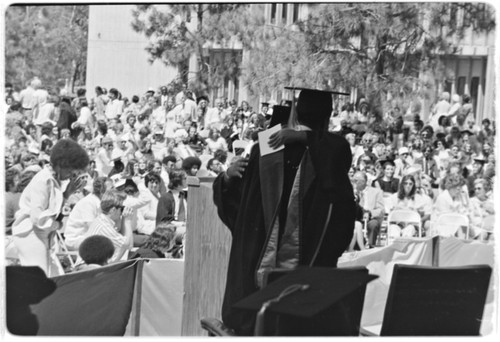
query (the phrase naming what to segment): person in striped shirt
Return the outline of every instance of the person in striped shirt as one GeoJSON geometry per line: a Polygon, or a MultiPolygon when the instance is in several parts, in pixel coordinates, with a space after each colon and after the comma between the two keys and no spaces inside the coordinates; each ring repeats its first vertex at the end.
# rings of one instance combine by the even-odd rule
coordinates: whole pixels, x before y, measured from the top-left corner
{"type": "Polygon", "coordinates": [[[87,237],[94,235],[100,235],[108,237],[112,242],[115,248],[113,256],[109,261],[109,263],[120,261],[132,246],[133,238],[131,220],[130,221],[126,215],[123,215],[124,203],[126,196],[125,194],[114,189],[106,191],[101,199],[101,209],[102,213],[92,222],[87,233],[87,237]]]}

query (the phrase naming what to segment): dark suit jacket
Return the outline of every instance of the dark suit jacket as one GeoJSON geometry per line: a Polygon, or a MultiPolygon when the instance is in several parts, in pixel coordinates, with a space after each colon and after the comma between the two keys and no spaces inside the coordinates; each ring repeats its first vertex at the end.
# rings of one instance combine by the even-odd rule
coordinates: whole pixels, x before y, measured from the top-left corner
{"type": "Polygon", "coordinates": [[[161,196],[159,200],[157,208],[156,223],[157,224],[163,221],[170,221],[174,220],[175,214],[175,201],[172,192],[167,192],[161,196]]]}

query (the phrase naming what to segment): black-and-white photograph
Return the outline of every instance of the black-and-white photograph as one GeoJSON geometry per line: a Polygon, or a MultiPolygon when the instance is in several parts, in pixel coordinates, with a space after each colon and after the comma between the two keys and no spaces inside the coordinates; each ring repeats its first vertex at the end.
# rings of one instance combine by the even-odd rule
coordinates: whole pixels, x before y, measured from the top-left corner
{"type": "Polygon", "coordinates": [[[496,27],[498,8],[489,2],[214,2],[33,2],[1,4],[0,35],[3,98],[0,104],[4,183],[2,269],[1,338],[46,336],[87,337],[282,337],[384,337],[493,337],[498,335],[498,272],[496,234],[496,119],[499,74],[496,27]]]}

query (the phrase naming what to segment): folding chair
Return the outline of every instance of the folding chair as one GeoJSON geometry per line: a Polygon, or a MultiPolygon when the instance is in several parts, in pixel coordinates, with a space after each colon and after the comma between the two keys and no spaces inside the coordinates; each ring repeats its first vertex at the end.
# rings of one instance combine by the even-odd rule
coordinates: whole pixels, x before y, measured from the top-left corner
{"type": "Polygon", "coordinates": [[[466,227],[465,239],[469,239],[469,218],[465,215],[457,213],[442,213],[437,219],[434,229],[438,235],[447,237],[449,236],[453,236],[458,233],[460,227],[466,227]]]}
{"type": "Polygon", "coordinates": [[[417,211],[411,210],[396,209],[389,212],[387,219],[387,224],[388,228],[391,223],[399,223],[412,224],[416,226],[418,230],[418,237],[421,238],[422,236],[422,223],[420,214],[417,211]]]}
{"type": "MultiPolygon", "coordinates": [[[[479,335],[492,269],[489,265],[478,265],[444,268],[424,266],[395,264],[381,327],[380,336],[475,336],[479,335]]],[[[375,335],[362,327],[361,334],[365,335],[375,335]]]]}
{"type": "Polygon", "coordinates": [[[481,225],[481,240],[486,241],[491,240],[489,239],[493,236],[495,224],[495,215],[489,215],[484,218],[481,225]]]}
{"type": "Polygon", "coordinates": [[[74,270],[76,265],[76,260],[78,257],[78,252],[76,251],[69,251],[69,250],[66,245],[65,242],[64,238],[59,230],[57,230],[55,239],[56,241],[56,255],[59,257],[64,257],[68,260],[69,260],[70,267],[70,271],[74,270]]]}

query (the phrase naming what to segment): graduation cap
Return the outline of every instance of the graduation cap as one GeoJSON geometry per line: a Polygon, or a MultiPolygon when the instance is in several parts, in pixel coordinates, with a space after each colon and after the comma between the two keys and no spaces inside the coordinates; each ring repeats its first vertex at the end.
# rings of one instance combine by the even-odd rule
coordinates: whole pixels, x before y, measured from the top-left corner
{"type": "Polygon", "coordinates": [[[286,125],[288,122],[291,111],[291,108],[286,106],[276,105],[274,106],[273,107],[273,111],[270,122],[269,127],[272,127],[278,124],[286,125]]]}
{"type": "Polygon", "coordinates": [[[265,332],[264,321],[268,324],[269,320],[264,318],[266,314],[270,314],[269,318],[279,317],[280,324],[273,333],[277,332],[281,335],[318,335],[322,336],[359,334],[359,326],[365,294],[366,284],[379,276],[369,275],[367,269],[363,267],[344,269],[321,267],[299,267],[267,285],[261,290],[245,298],[234,305],[235,309],[250,310],[257,313],[256,329],[256,335],[261,335],[265,332]]]}
{"type": "Polygon", "coordinates": [[[328,123],[327,122],[332,112],[333,105],[332,96],[330,95],[350,95],[349,93],[345,93],[333,91],[313,89],[298,87],[285,87],[285,89],[291,90],[294,92],[299,89],[300,91],[296,106],[292,101],[292,111],[296,110],[298,123],[305,125],[314,130],[323,130],[328,123]]]}
{"type": "Polygon", "coordinates": [[[269,107],[269,103],[267,102],[263,102],[261,103],[262,107],[269,107]]]}
{"type": "Polygon", "coordinates": [[[475,134],[471,131],[467,129],[464,130],[462,130],[461,132],[462,136],[464,134],[466,134],[470,136],[475,134]]]}

